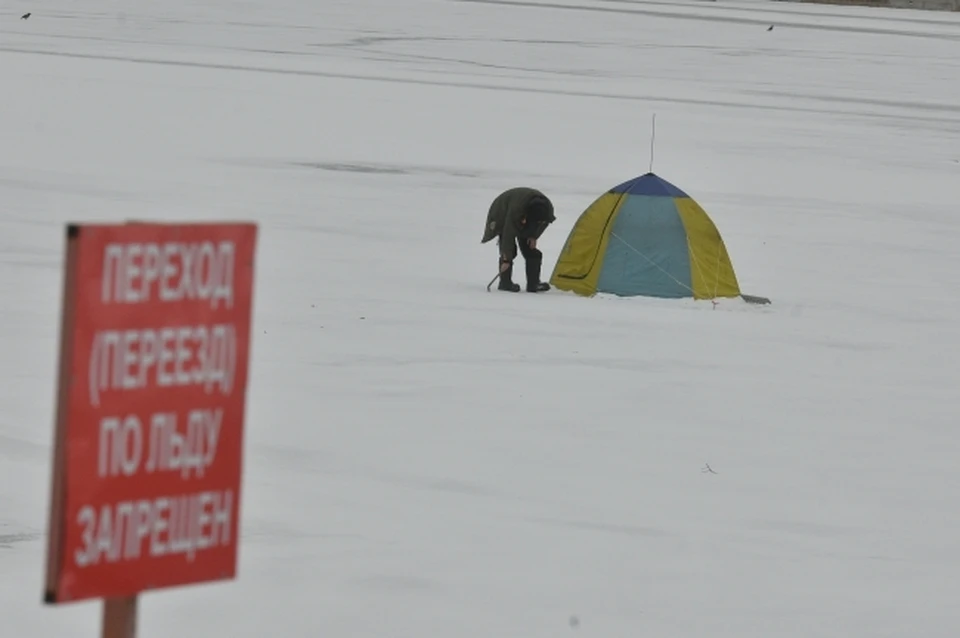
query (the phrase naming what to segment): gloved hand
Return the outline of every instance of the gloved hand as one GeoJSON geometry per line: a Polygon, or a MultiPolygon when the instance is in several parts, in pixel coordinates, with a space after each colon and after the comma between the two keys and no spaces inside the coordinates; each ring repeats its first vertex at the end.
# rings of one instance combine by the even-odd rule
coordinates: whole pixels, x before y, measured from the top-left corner
{"type": "Polygon", "coordinates": [[[500,271],[501,273],[505,272],[512,267],[512,261],[504,257],[500,257],[500,271]]]}

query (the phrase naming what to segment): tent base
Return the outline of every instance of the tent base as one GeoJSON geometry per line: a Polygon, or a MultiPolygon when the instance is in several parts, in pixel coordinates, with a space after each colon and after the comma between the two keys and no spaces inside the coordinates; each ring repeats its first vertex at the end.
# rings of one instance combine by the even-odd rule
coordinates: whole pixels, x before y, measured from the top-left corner
{"type": "Polygon", "coordinates": [[[770,304],[772,303],[770,299],[765,297],[745,294],[741,294],[740,297],[747,303],[763,305],[770,304]]]}

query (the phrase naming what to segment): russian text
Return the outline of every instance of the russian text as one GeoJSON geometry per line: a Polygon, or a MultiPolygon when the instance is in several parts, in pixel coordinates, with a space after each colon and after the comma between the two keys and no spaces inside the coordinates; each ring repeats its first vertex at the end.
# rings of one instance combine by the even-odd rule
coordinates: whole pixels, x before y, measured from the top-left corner
{"type": "Polygon", "coordinates": [[[164,302],[191,300],[209,301],[214,309],[222,302],[230,309],[233,305],[233,293],[235,244],[231,241],[204,241],[192,243],[172,242],[157,243],[151,242],[112,243],[105,245],[101,296],[103,304],[116,303],[127,304],[144,303],[156,298],[164,302]]]}
{"type": "Polygon", "coordinates": [[[192,562],[199,551],[231,544],[231,530],[234,494],[230,489],[223,491],[203,491],[191,494],[151,499],[141,499],[102,504],[97,507],[88,504],[79,510],[76,521],[82,529],[80,547],[74,551],[74,563],[81,568],[122,561],[135,561],[145,554],[151,557],[159,557],[182,554],[187,562],[192,562]]]}
{"type": "Polygon", "coordinates": [[[131,390],[147,388],[150,382],[161,388],[202,385],[208,394],[216,387],[226,396],[231,393],[237,360],[237,344],[235,328],[232,324],[218,324],[211,326],[189,326],[98,331],[94,335],[88,373],[90,400],[95,407],[100,404],[100,394],[108,390],[131,390]]]}
{"type": "Polygon", "coordinates": [[[222,418],[223,410],[218,408],[214,410],[204,409],[194,409],[189,412],[186,422],[186,433],[181,433],[178,429],[176,412],[165,412],[155,413],[151,420],[149,443],[149,456],[145,468],[147,472],[180,471],[183,478],[188,478],[192,470],[198,478],[203,476],[205,469],[211,465],[215,459],[222,418]]]}
{"type": "Polygon", "coordinates": [[[100,420],[98,464],[98,477],[131,476],[141,468],[141,461],[146,457],[147,461],[144,467],[147,473],[179,471],[183,479],[189,479],[191,472],[200,478],[215,460],[223,416],[223,408],[211,409],[193,409],[188,412],[183,431],[179,428],[177,412],[156,412],[150,418],[149,436],[145,437],[141,420],[134,414],[121,419],[111,415],[100,420]],[[147,440],[146,455],[144,444],[147,440]]]}

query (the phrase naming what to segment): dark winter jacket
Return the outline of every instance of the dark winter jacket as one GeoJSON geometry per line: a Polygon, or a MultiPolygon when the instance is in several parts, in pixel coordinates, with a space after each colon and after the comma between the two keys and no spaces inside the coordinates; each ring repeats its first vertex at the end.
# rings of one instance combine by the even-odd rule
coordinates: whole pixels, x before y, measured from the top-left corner
{"type": "Polygon", "coordinates": [[[486,243],[499,236],[501,256],[511,261],[516,258],[517,250],[516,241],[539,237],[550,223],[555,221],[554,209],[550,200],[539,190],[526,187],[516,187],[502,193],[494,199],[488,212],[485,229],[481,243],[486,243]]]}

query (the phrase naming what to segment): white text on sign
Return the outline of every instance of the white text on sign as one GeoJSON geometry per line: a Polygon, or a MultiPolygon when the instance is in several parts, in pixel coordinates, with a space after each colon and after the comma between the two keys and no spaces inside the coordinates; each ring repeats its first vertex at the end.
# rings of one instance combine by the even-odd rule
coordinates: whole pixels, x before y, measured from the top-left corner
{"type": "Polygon", "coordinates": [[[81,536],[84,545],[74,553],[74,562],[79,567],[94,566],[102,562],[135,561],[143,555],[144,543],[147,542],[147,555],[154,557],[182,554],[187,561],[193,561],[197,552],[230,544],[234,494],[231,490],[219,491],[204,491],[185,495],[126,501],[94,507],[88,505],[80,509],[76,520],[83,529],[81,536]]]}
{"type": "Polygon", "coordinates": [[[155,298],[164,302],[207,301],[216,309],[222,301],[228,308],[233,306],[233,285],[235,246],[233,241],[203,241],[192,243],[172,242],[156,243],[148,242],[116,243],[108,244],[105,249],[102,283],[102,302],[131,304],[147,302],[155,298]]]}
{"type": "Polygon", "coordinates": [[[93,405],[100,405],[100,394],[108,390],[136,390],[154,386],[159,388],[201,386],[209,393],[216,387],[225,396],[231,393],[237,362],[237,339],[233,324],[217,324],[212,326],[188,326],[118,330],[105,330],[95,333],[88,371],[90,400],[93,405]]]}
{"type": "Polygon", "coordinates": [[[146,457],[146,462],[143,467],[147,473],[179,471],[184,479],[189,478],[192,471],[197,477],[202,477],[206,469],[212,465],[215,459],[224,410],[219,409],[194,409],[189,411],[184,425],[185,431],[181,432],[176,412],[156,412],[149,418],[149,435],[145,435],[144,427],[137,415],[129,415],[122,419],[115,416],[103,417],[100,422],[98,465],[98,477],[135,475],[146,457]]]}

